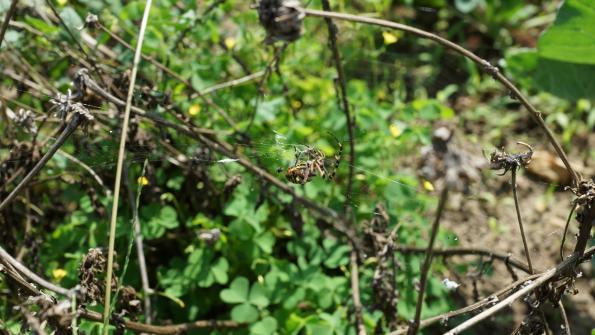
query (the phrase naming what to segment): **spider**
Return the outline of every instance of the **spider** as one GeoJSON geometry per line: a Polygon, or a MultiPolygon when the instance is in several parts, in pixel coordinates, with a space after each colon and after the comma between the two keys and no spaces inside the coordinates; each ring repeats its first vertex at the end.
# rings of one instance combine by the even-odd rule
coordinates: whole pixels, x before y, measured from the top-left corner
{"type": "MultiPolygon", "coordinates": [[[[307,146],[305,150],[301,151],[296,149],[294,165],[287,168],[285,176],[288,181],[295,184],[304,184],[312,180],[313,177],[318,176],[327,180],[332,180],[334,177],[342,156],[343,146],[341,142],[333,135],[338,144],[338,150],[334,157],[334,162],[332,166],[332,170],[327,169],[327,157],[318,149],[313,147],[307,146]]],[[[283,170],[278,169],[278,173],[283,170]]]]}

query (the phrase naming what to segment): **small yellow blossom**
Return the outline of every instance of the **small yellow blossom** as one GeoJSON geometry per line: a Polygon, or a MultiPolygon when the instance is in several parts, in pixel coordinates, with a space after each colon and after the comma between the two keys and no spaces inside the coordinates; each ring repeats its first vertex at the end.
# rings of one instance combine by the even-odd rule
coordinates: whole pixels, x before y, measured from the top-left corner
{"type": "Polygon", "coordinates": [[[389,128],[391,135],[396,138],[397,137],[398,137],[402,134],[402,130],[399,126],[395,124],[391,124],[389,128]]]}
{"type": "Polygon", "coordinates": [[[66,0],[57,0],[57,3],[61,6],[62,6],[66,5],[68,1],[66,0]]]}
{"type": "Polygon", "coordinates": [[[435,189],[432,183],[426,180],[423,183],[423,185],[424,189],[431,192],[435,190],[435,189]]]}
{"type": "Polygon", "coordinates": [[[386,31],[382,33],[382,35],[384,40],[384,44],[387,45],[393,44],[397,42],[398,40],[398,39],[397,35],[387,31],[386,31]]]}
{"type": "Polygon", "coordinates": [[[52,270],[52,276],[54,279],[55,280],[59,282],[60,281],[67,275],[67,273],[64,269],[60,268],[59,268],[52,270]]]}
{"type": "Polygon", "coordinates": [[[231,37],[228,37],[224,39],[224,44],[228,50],[234,49],[232,48],[236,45],[236,41],[235,39],[231,37]]]}
{"type": "Polygon", "coordinates": [[[292,100],[291,103],[292,108],[297,109],[301,108],[302,107],[302,103],[298,100],[292,100]]]}
{"type": "Polygon", "coordinates": [[[188,113],[192,116],[194,116],[200,113],[201,109],[201,106],[197,104],[192,104],[194,105],[191,105],[188,111],[188,113]]]}
{"type": "Polygon", "coordinates": [[[140,185],[145,186],[149,184],[149,179],[144,176],[142,176],[137,179],[137,183],[140,185]]]}

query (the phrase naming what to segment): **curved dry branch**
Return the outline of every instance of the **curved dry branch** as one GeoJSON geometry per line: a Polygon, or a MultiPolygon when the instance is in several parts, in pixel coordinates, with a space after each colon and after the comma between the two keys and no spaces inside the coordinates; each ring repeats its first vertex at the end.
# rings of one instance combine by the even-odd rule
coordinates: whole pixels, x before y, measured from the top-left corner
{"type": "Polygon", "coordinates": [[[398,30],[413,34],[419,37],[431,40],[470,59],[479,65],[495,79],[501,83],[509,90],[511,95],[518,99],[521,103],[530,113],[532,117],[543,131],[550,142],[563,162],[566,168],[572,176],[575,186],[581,178],[572,167],[562,147],[556,139],[545,123],[540,112],[536,109],[515,85],[494,66],[485,60],[459,45],[435,34],[410,26],[386,20],[348,14],[308,9],[301,9],[307,16],[335,19],[374,25],[398,30]]]}

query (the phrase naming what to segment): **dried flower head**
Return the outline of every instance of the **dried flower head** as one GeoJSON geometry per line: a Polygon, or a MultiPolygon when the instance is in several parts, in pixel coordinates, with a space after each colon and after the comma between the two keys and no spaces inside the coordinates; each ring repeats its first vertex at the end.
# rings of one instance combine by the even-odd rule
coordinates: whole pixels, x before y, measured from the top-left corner
{"type": "Polygon", "coordinates": [[[267,32],[267,37],[265,43],[270,44],[279,41],[291,42],[296,40],[300,37],[302,29],[302,23],[305,16],[299,0],[261,0],[258,5],[259,20],[267,32]]]}
{"type": "Polygon", "coordinates": [[[589,206],[594,203],[595,199],[595,183],[591,180],[582,180],[576,188],[570,188],[571,192],[577,197],[573,201],[574,204],[582,206],[589,206]]]}
{"type": "MultiPolygon", "coordinates": [[[[102,299],[104,294],[104,274],[107,264],[107,259],[102,248],[91,248],[84,257],[79,267],[79,283],[82,289],[87,293],[85,301],[89,301],[93,303],[102,299]]],[[[112,280],[115,283],[111,286],[115,288],[116,277],[114,275],[112,280]]]]}
{"type": "Polygon", "coordinates": [[[528,151],[524,153],[512,154],[506,153],[503,149],[499,151],[497,150],[491,153],[490,160],[490,169],[495,170],[504,170],[500,175],[505,175],[509,170],[516,169],[520,167],[526,167],[531,161],[533,153],[533,148],[529,145],[523,142],[517,142],[517,144],[527,147],[528,151]]]}

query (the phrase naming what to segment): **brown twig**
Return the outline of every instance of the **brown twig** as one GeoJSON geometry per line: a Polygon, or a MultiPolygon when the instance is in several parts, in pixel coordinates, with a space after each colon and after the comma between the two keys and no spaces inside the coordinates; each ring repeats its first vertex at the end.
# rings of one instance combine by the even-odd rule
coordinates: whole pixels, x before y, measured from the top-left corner
{"type": "MultiPolygon", "coordinates": [[[[351,200],[353,179],[354,175],[355,159],[355,141],[354,132],[355,124],[350,112],[350,106],[348,98],[346,83],[346,79],[341,59],[341,56],[337,44],[337,36],[338,30],[336,25],[332,21],[332,19],[327,17],[325,20],[328,28],[329,38],[329,42],[332,52],[337,73],[338,84],[342,103],[342,108],[345,115],[349,138],[350,157],[349,162],[349,171],[346,192],[345,191],[346,196],[344,205],[344,209],[347,210],[351,200]]],[[[327,0],[322,0],[322,4],[324,11],[329,12],[331,11],[329,1],[327,0]]]]}
{"type": "Polygon", "coordinates": [[[71,291],[53,284],[42,278],[32,271],[23,265],[11,255],[3,248],[0,245],[0,257],[4,261],[8,263],[18,271],[18,272],[37,284],[42,287],[62,295],[69,296],[71,291]]]}
{"type": "Polygon", "coordinates": [[[558,303],[558,307],[560,308],[560,312],[564,323],[564,332],[561,334],[567,335],[571,335],[570,323],[569,322],[562,300],[559,300],[558,303]]]}
{"type": "Polygon", "coordinates": [[[434,250],[433,249],[434,244],[438,231],[442,214],[444,210],[448,197],[449,190],[447,185],[444,185],[439,201],[438,207],[432,227],[429,243],[426,252],[426,256],[421,271],[421,277],[419,285],[419,292],[414,319],[409,326],[408,335],[414,335],[418,332],[422,308],[426,284],[427,279],[432,260],[434,250]]]}
{"type": "Polygon", "coordinates": [[[527,242],[524,230],[522,218],[521,216],[519,202],[517,192],[516,182],[516,178],[517,168],[513,168],[511,171],[512,186],[512,190],[518,222],[524,248],[525,254],[527,261],[529,267],[530,273],[534,273],[533,270],[531,259],[527,242]]]}
{"type": "Polygon", "coordinates": [[[12,0],[11,4],[7,12],[6,12],[4,20],[0,29],[0,47],[2,46],[2,42],[10,21],[16,10],[16,5],[17,7],[18,0],[12,0]]]}
{"type": "MultiPolygon", "coordinates": [[[[452,318],[465,314],[471,313],[481,309],[488,305],[496,303],[501,299],[503,295],[525,283],[538,277],[538,274],[534,274],[522,279],[516,281],[480,300],[472,304],[459,309],[438,315],[421,321],[419,329],[425,328],[440,321],[447,321],[452,318]]],[[[406,327],[392,332],[388,335],[402,335],[408,332],[406,327]]]]}
{"type": "MultiPolygon", "coordinates": [[[[501,253],[493,250],[480,248],[452,247],[450,248],[434,249],[434,254],[446,257],[453,256],[463,256],[468,255],[489,256],[498,259],[527,273],[530,273],[528,265],[514,258],[509,254],[501,253]]],[[[405,254],[424,253],[428,250],[422,247],[417,247],[397,245],[395,247],[395,251],[405,254]]]]}
{"type": "Polygon", "coordinates": [[[494,66],[485,60],[459,45],[432,33],[410,26],[386,20],[343,13],[329,12],[303,8],[301,9],[307,16],[329,18],[380,26],[398,30],[413,34],[419,37],[434,41],[441,45],[462,55],[478,64],[496,80],[503,84],[510,92],[512,96],[516,97],[529,112],[532,117],[543,131],[574,180],[572,182],[576,185],[581,178],[572,167],[563,149],[543,120],[541,114],[529,101],[515,85],[494,66]]]}
{"type": "Polygon", "coordinates": [[[17,195],[41,170],[54,155],[81,123],[83,117],[77,113],[75,113],[70,121],[64,129],[61,134],[45,155],[41,159],[13,190],[0,204],[0,211],[2,211],[17,195]]]}
{"type": "Polygon", "coordinates": [[[356,323],[357,335],[366,335],[366,330],[363,322],[362,311],[362,306],[360,297],[359,280],[359,271],[357,261],[358,258],[357,253],[352,247],[350,259],[351,267],[351,288],[354,306],[356,323]]]}
{"type": "Polygon", "coordinates": [[[497,304],[457,326],[444,335],[456,335],[491,316],[523,296],[535,290],[551,280],[561,275],[563,276],[570,270],[575,269],[578,263],[585,259],[589,259],[595,252],[595,246],[590,248],[583,254],[574,253],[564,261],[554,268],[549,269],[545,272],[541,273],[537,279],[513,294],[502,300],[497,304]]]}
{"type": "Polygon", "coordinates": [[[563,251],[567,233],[570,223],[573,214],[577,207],[577,206],[576,202],[571,209],[571,210],[568,216],[565,226],[561,241],[559,253],[560,255],[560,260],[563,261],[564,259],[564,253],[563,251]]]}

